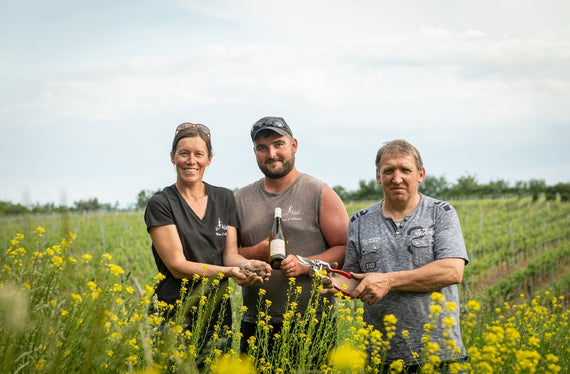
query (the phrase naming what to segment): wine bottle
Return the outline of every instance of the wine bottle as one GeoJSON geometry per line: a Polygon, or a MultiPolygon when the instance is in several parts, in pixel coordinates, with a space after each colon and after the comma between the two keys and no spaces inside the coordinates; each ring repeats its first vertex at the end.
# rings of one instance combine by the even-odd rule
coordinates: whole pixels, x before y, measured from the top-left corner
{"type": "Polygon", "coordinates": [[[286,236],[282,224],[282,215],[281,208],[277,207],[275,209],[273,225],[271,231],[269,238],[269,263],[273,269],[278,270],[280,269],[280,265],[282,260],[286,258],[287,254],[286,243],[286,236]]]}

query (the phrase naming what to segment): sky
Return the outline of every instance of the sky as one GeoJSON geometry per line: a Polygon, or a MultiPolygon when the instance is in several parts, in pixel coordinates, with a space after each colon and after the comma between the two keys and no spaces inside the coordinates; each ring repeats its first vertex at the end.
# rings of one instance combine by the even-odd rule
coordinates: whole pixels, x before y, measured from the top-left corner
{"type": "Polygon", "coordinates": [[[76,201],[97,198],[99,202],[130,207],[141,190],[155,191],[175,182],[176,175],[169,154],[175,127],[185,121],[204,123],[212,130],[214,157],[203,179],[211,184],[237,189],[262,177],[254,158],[249,129],[256,120],[267,115],[285,117],[299,143],[296,167],[334,186],[356,191],[360,182],[375,179],[375,153],[385,141],[403,137],[420,150],[428,176],[444,177],[452,184],[461,176],[474,176],[479,183],[501,180],[511,183],[539,179],[550,185],[570,182],[570,3],[566,1],[403,1],[341,0],[238,1],[140,0],[108,1],[0,0],[0,200],[27,205],[52,203],[71,207],[76,201]]]}

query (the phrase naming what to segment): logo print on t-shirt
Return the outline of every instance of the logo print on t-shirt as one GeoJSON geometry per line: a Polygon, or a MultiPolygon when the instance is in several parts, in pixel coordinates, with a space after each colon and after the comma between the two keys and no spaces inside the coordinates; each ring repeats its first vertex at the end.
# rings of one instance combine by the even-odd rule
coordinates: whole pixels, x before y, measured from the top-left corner
{"type": "Polygon", "coordinates": [[[293,208],[293,205],[290,205],[288,209],[283,211],[283,220],[284,222],[291,221],[298,221],[302,220],[301,215],[302,214],[300,209],[297,209],[297,210],[293,208]]]}
{"type": "Polygon", "coordinates": [[[227,225],[222,222],[221,218],[218,218],[218,223],[215,229],[216,236],[226,236],[227,234],[227,225]]]}

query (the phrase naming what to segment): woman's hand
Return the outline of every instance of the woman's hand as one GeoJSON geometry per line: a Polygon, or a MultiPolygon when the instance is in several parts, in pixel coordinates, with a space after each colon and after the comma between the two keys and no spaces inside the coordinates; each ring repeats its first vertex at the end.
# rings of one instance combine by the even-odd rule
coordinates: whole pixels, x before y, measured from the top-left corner
{"type": "MultiPolygon", "coordinates": [[[[272,268],[267,262],[258,260],[249,260],[248,262],[251,267],[253,272],[254,272],[260,277],[261,277],[263,282],[264,282],[270,279],[272,268]]],[[[242,266],[242,270],[243,272],[243,268],[242,266]]]]}
{"type": "Polygon", "coordinates": [[[268,280],[271,274],[271,269],[270,265],[265,262],[257,260],[249,260],[240,267],[231,267],[228,276],[234,279],[239,286],[244,287],[250,286],[256,284],[262,283],[268,280]]]}

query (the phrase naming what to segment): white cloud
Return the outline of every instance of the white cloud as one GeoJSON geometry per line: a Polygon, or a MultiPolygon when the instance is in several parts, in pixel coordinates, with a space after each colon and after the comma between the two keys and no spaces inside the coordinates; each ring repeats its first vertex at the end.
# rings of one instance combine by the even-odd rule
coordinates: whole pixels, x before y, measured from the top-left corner
{"type": "MultiPolygon", "coordinates": [[[[570,92],[570,28],[561,14],[569,6],[562,2],[547,2],[538,10],[530,4],[483,2],[471,7],[449,2],[387,2],[365,1],[269,2],[259,1],[170,2],[160,7],[160,20],[150,24],[140,21],[123,33],[106,32],[130,21],[114,16],[98,34],[78,34],[63,46],[48,43],[58,38],[46,28],[46,64],[26,62],[29,56],[14,46],[0,47],[0,55],[10,57],[3,61],[0,113],[2,150],[0,166],[14,186],[38,185],[32,176],[15,171],[16,165],[10,158],[22,147],[33,146],[34,152],[24,152],[18,167],[31,170],[39,166],[33,155],[45,156],[38,176],[53,192],[69,186],[69,195],[95,193],[112,195],[112,180],[123,174],[138,190],[166,184],[173,176],[156,170],[157,176],[136,177],[150,168],[165,168],[172,128],[184,120],[200,120],[214,127],[216,158],[208,177],[219,184],[237,187],[259,176],[250,149],[247,127],[265,114],[284,115],[302,139],[299,162],[310,173],[319,173],[330,185],[341,184],[355,188],[359,179],[371,179],[370,161],[381,142],[393,137],[409,138],[435,157],[430,162],[455,177],[470,169],[484,180],[489,176],[506,175],[517,167],[489,161],[502,158],[506,149],[522,169],[529,161],[528,149],[538,148],[535,158],[545,165],[569,152],[559,143],[570,136],[568,106],[570,92]],[[71,167],[76,178],[63,185],[47,178],[62,162],[71,167]],[[101,185],[92,188],[78,182],[81,178],[101,185]],[[76,43],[86,37],[93,44],[76,43]],[[448,154],[461,151],[455,158],[448,154]]],[[[58,34],[80,23],[87,12],[69,11],[77,19],[58,28],[58,34]]],[[[536,177],[562,178],[546,168],[532,167],[536,177]]],[[[97,33],[97,16],[89,16],[89,33],[97,33]]],[[[149,17],[153,9],[137,8],[137,14],[149,17]]],[[[1,182],[0,193],[15,192],[1,182]]],[[[100,12],[108,17],[112,7],[100,12]]]]}

